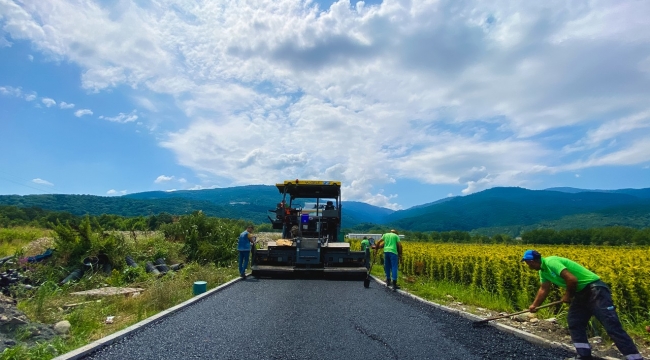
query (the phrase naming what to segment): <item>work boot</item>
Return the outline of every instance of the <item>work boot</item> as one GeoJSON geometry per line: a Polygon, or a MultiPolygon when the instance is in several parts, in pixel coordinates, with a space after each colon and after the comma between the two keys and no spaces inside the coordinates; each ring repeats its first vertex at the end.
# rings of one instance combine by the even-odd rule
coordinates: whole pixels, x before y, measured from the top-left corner
{"type": "Polygon", "coordinates": [[[392,286],[393,290],[397,290],[401,288],[398,285],[396,280],[393,280],[392,286]]]}
{"type": "Polygon", "coordinates": [[[391,282],[390,278],[386,278],[385,282],[386,284],[386,286],[390,286],[391,282]]]}

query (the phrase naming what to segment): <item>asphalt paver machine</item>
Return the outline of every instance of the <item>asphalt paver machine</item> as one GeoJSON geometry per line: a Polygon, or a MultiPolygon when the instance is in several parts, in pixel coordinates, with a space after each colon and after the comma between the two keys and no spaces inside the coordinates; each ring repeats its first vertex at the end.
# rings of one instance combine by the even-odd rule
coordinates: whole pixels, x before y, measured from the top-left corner
{"type": "Polygon", "coordinates": [[[288,180],[276,185],[283,199],[272,212],[274,216],[269,216],[273,229],[282,230],[282,239],[269,242],[266,249],[252,249],[252,272],[254,276],[305,272],[314,273],[337,273],[345,275],[362,277],[366,275],[366,253],[361,251],[351,251],[349,243],[343,241],[340,231],[342,214],[341,193],[341,183],[337,181],[307,180],[288,180]]]}

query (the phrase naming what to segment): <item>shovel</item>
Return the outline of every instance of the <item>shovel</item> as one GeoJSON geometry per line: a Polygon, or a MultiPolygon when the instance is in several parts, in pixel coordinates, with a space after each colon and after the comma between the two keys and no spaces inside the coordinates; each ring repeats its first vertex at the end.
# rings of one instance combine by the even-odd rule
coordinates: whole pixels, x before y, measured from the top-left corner
{"type": "Polygon", "coordinates": [[[370,284],[370,273],[375,261],[376,254],[374,252],[373,255],[371,265],[367,272],[366,280],[365,278],[364,281],[364,288],[369,288],[370,284]]]}
{"type": "MultiPolygon", "coordinates": [[[[525,310],[521,311],[505,315],[502,315],[485,319],[478,321],[473,322],[473,327],[481,326],[482,325],[486,324],[490,321],[494,320],[513,316],[529,312],[529,310],[525,310]]],[[[560,301],[557,301],[553,302],[537,307],[536,310],[560,304],[562,303],[561,299],[560,301]]]]}

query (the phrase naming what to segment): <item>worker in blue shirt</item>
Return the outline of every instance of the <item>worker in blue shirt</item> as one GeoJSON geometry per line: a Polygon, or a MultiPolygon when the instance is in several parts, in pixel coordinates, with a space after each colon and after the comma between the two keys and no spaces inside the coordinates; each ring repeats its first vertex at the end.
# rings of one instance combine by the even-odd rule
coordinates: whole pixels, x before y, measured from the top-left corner
{"type": "Polygon", "coordinates": [[[249,225],[244,232],[241,233],[238,239],[238,244],[237,249],[239,253],[238,263],[240,276],[246,280],[246,276],[245,272],[248,266],[250,255],[251,250],[251,246],[255,244],[256,238],[253,234],[254,229],[254,225],[249,225]]]}

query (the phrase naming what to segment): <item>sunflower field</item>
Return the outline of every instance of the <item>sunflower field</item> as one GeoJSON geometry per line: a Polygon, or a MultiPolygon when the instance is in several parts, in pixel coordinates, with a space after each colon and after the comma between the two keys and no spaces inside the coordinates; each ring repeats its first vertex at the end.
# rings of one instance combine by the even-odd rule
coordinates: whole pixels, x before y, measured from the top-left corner
{"type": "MultiPolygon", "coordinates": [[[[446,281],[498,294],[508,301],[514,308],[526,308],[531,304],[539,287],[539,272],[529,269],[526,264],[520,261],[524,251],[533,247],[524,245],[424,243],[403,241],[403,260],[399,265],[400,276],[423,276],[435,281],[446,281]]],[[[566,246],[537,246],[533,248],[540,252],[543,257],[556,255],[570,259],[584,266],[601,277],[610,287],[619,315],[631,316],[637,319],[649,317],[650,299],[650,249],[646,247],[566,246]]],[[[556,286],[552,286],[552,293],[548,296],[549,301],[559,300],[564,292],[556,286]]]]}

